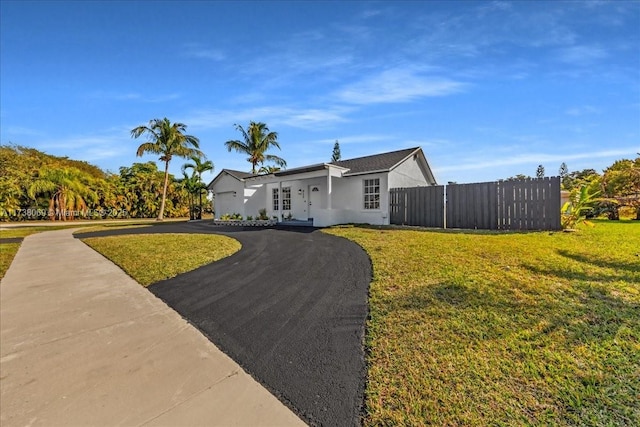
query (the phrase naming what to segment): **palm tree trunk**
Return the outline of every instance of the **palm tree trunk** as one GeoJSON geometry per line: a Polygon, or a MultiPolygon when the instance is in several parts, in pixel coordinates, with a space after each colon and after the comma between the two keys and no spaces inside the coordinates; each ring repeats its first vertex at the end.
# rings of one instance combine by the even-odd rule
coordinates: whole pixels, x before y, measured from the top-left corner
{"type": "Polygon", "coordinates": [[[202,220],[202,189],[200,189],[199,194],[199,204],[198,219],[202,220]]]}
{"type": "Polygon", "coordinates": [[[159,213],[157,220],[162,222],[163,218],[165,205],[167,189],[168,185],[168,168],[169,160],[165,161],[165,171],[164,184],[162,197],[161,201],[161,205],[159,213]]]}

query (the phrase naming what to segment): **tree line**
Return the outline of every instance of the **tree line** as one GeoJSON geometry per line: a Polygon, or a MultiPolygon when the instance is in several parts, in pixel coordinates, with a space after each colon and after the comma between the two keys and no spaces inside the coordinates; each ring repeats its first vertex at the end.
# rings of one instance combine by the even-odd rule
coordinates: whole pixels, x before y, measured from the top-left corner
{"type": "MultiPolygon", "coordinates": [[[[600,173],[593,169],[589,168],[576,171],[570,171],[566,163],[562,163],[557,171],[561,179],[561,189],[571,192],[571,199],[582,197],[590,200],[587,217],[605,216],[613,220],[620,219],[620,209],[626,208],[632,211],[636,219],[640,221],[640,153],[637,153],[637,157],[633,159],[621,159],[614,162],[600,173]]],[[[536,178],[545,178],[545,169],[543,165],[539,165],[536,170],[536,178]]],[[[506,180],[530,179],[531,177],[523,174],[519,174],[506,180]]]]}
{"type": "MultiPolygon", "coordinates": [[[[0,149],[0,220],[10,221],[52,219],[50,220],[125,218],[150,218],[158,216],[164,185],[164,174],[154,162],[134,163],[128,167],[119,167],[119,173],[108,173],[93,165],[86,162],[50,155],[33,148],[15,145],[2,145],[0,149]]],[[[167,180],[165,213],[167,217],[184,217],[189,215],[189,195],[183,181],[169,174],[167,180]]]]}
{"type": "MultiPolygon", "coordinates": [[[[47,154],[36,149],[18,145],[0,145],[0,221],[12,221],[46,219],[51,220],[125,218],[142,218],[189,217],[193,219],[202,218],[202,213],[209,210],[206,186],[202,179],[202,173],[214,170],[214,165],[199,148],[199,138],[186,134],[187,125],[164,119],[152,119],[147,125],[138,126],[130,131],[133,139],[145,139],[137,148],[136,155],[155,154],[164,167],[161,172],[155,162],[134,163],[128,167],[119,167],[119,173],[106,172],[87,162],[47,154]],[[182,166],[182,177],[178,178],[169,173],[169,165],[174,158],[180,158],[186,161],[182,166]]],[[[225,144],[229,151],[234,150],[248,155],[254,173],[270,173],[286,165],[285,159],[266,153],[272,147],[280,148],[277,139],[277,133],[269,130],[265,123],[251,121],[246,130],[241,126],[234,125],[243,136],[243,140],[229,140],[225,144]],[[278,167],[269,165],[264,162],[274,162],[278,167]]]]}

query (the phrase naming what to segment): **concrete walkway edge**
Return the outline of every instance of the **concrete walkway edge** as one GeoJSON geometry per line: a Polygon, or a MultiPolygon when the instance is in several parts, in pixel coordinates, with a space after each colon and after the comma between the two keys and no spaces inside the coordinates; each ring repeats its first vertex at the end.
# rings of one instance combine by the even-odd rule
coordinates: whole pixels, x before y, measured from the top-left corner
{"type": "Polygon", "coordinates": [[[65,229],[32,235],[25,238],[11,266],[0,284],[0,424],[4,427],[23,425],[131,426],[262,425],[286,426],[305,425],[299,418],[217,348],[196,329],[112,263],[72,236],[73,230],[65,229]]]}

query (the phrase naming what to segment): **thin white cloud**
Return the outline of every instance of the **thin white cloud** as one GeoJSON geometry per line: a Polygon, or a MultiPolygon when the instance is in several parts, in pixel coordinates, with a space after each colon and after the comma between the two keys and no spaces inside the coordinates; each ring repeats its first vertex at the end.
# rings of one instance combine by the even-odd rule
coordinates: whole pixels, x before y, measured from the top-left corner
{"type": "Polygon", "coordinates": [[[185,51],[184,54],[185,56],[198,59],[204,59],[217,61],[221,61],[227,58],[224,52],[218,49],[207,47],[201,44],[197,43],[189,43],[184,46],[185,51]]]}
{"type": "Polygon", "coordinates": [[[595,152],[567,153],[558,154],[538,153],[529,153],[518,155],[504,156],[496,158],[482,158],[480,157],[475,160],[468,160],[462,163],[457,163],[452,165],[435,168],[437,172],[448,172],[489,169],[501,166],[507,166],[527,164],[541,164],[554,162],[558,163],[572,160],[622,156],[629,156],[638,151],[638,147],[628,147],[628,148],[609,150],[603,150],[595,152]]]}
{"type": "Polygon", "coordinates": [[[139,142],[135,141],[131,142],[130,131],[134,126],[126,126],[122,125],[100,130],[93,133],[71,134],[52,137],[43,137],[44,132],[39,132],[27,141],[26,144],[42,151],[55,155],[69,156],[74,159],[88,161],[92,162],[107,159],[114,159],[120,157],[128,157],[134,154],[139,142]]]}
{"type": "Polygon", "coordinates": [[[368,19],[379,15],[383,13],[383,11],[378,9],[369,9],[360,13],[359,17],[363,19],[368,19]]]}
{"type": "Polygon", "coordinates": [[[8,135],[31,136],[42,136],[43,134],[41,131],[34,129],[26,127],[18,126],[11,126],[6,129],[6,131],[8,135]]]}
{"type": "Polygon", "coordinates": [[[408,139],[403,141],[404,145],[408,147],[420,147],[425,148],[442,147],[449,146],[453,143],[446,139],[437,138],[433,139],[423,139],[419,140],[413,139],[408,139]]]}
{"type": "Polygon", "coordinates": [[[597,46],[576,45],[558,50],[558,59],[562,62],[574,65],[584,66],[592,64],[608,56],[607,52],[602,48],[597,46]]]}
{"type": "Polygon", "coordinates": [[[597,114],[601,112],[601,109],[588,105],[584,105],[586,106],[582,106],[574,107],[570,108],[565,111],[565,114],[572,116],[581,116],[593,114],[597,114]]]}
{"type": "Polygon", "coordinates": [[[359,82],[347,86],[337,92],[335,97],[340,101],[353,104],[399,103],[412,101],[420,98],[429,97],[445,96],[460,92],[464,89],[465,83],[442,77],[424,76],[410,69],[394,68],[366,78],[359,82]]]}
{"type": "Polygon", "coordinates": [[[161,94],[148,96],[135,92],[122,92],[120,93],[116,92],[96,91],[89,94],[89,97],[96,99],[116,101],[134,101],[144,103],[161,103],[170,101],[181,98],[180,93],[161,94]]]}
{"type": "Polygon", "coordinates": [[[248,122],[252,120],[266,123],[272,128],[282,125],[305,129],[316,129],[320,127],[326,127],[348,121],[346,114],[351,110],[344,107],[331,107],[323,109],[317,108],[297,108],[289,106],[268,106],[250,108],[242,110],[202,110],[193,112],[181,121],[196,129],[210,129],[231,126],[236,123],[244,126],[248,122]]]}
{"type": "Polygon", "coordinates": [[[342,145],[361,144],[367,144],[376,142],[387,141],[397,139],[395,136],[386,134],[362,134],[358,135],[340,136],[338,133],[335,138],[328,138],[309,142],[312,144],[329,144],[333,145],[335,143],[336,139],[342,147],[342,145]]]}

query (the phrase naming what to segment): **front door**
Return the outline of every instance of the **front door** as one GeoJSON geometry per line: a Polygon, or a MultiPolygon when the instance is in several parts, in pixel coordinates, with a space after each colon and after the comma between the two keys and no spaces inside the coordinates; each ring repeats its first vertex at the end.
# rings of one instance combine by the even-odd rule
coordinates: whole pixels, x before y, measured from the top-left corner
{"type": "Polygon", "coordinates": [[[308,210],[307,208],[308,215],[308,219],[313,219],[313,213],[315,209],[320,209],[321,205],[321,187],[318,185],[309,185],[308,188],[308,210]]]}

